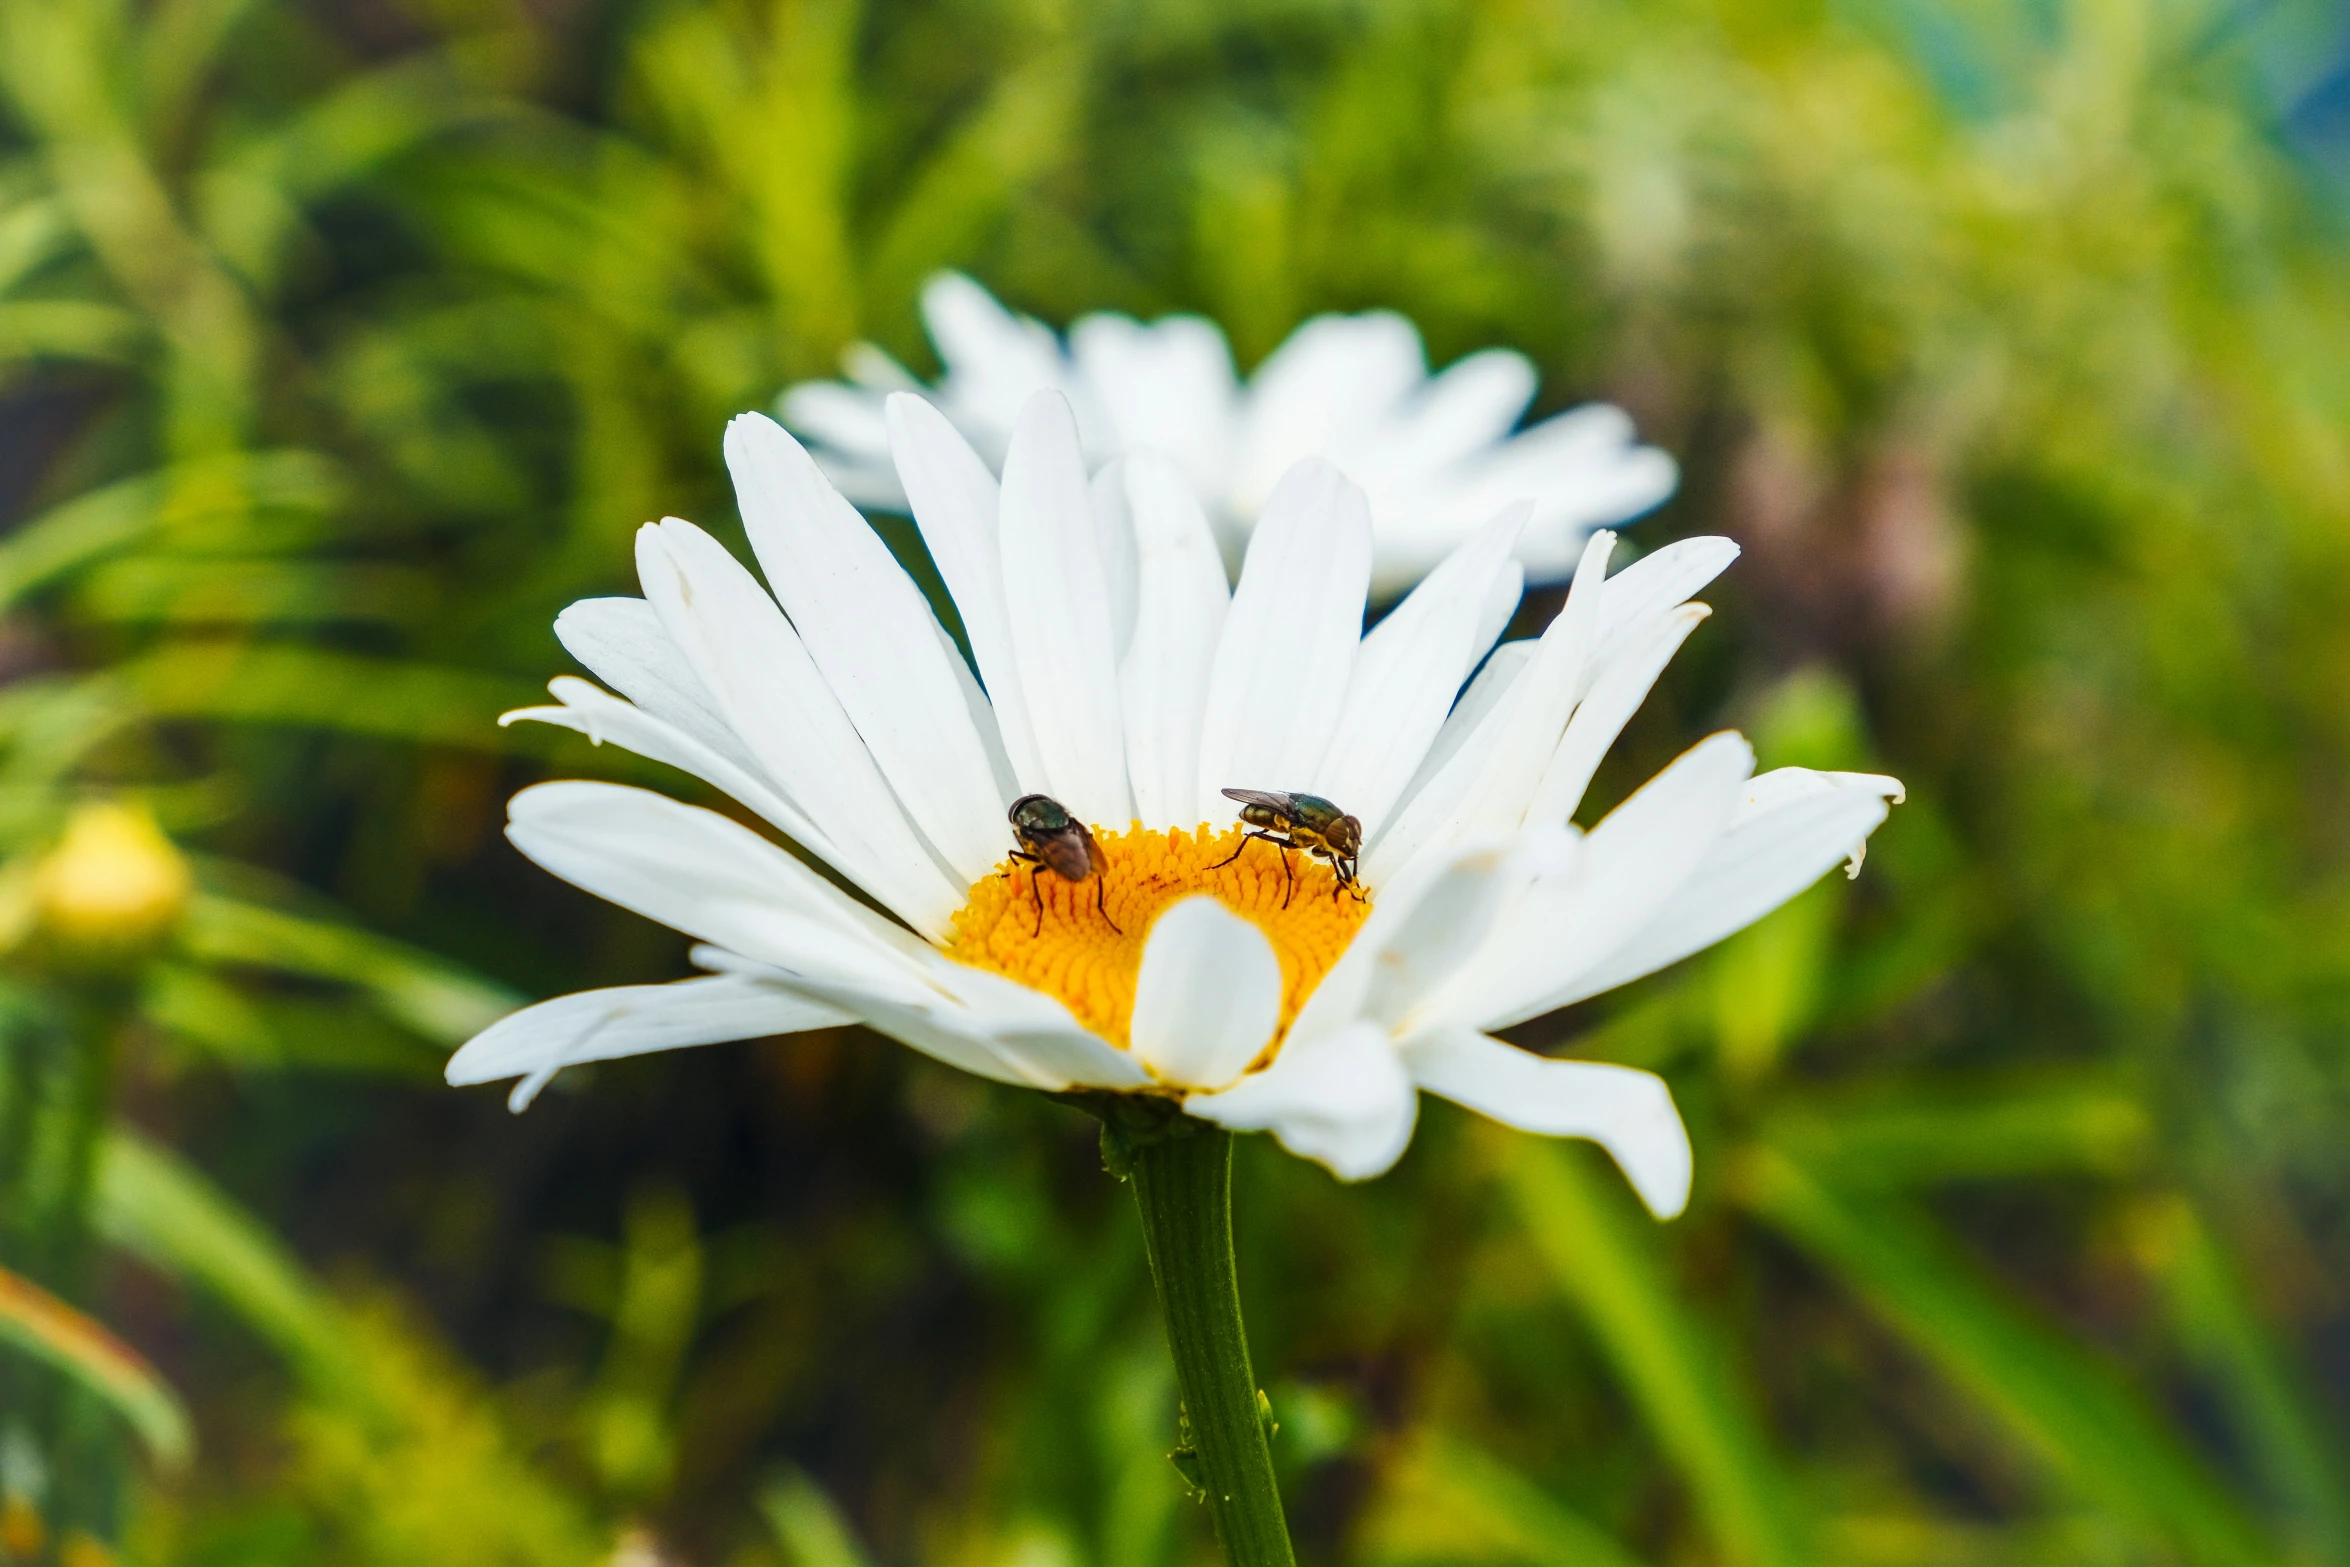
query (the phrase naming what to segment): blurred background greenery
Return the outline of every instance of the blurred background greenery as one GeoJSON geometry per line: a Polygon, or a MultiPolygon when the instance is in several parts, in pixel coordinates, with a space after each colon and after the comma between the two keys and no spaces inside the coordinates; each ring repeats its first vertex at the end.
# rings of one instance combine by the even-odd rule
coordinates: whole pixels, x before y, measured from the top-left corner
{"type": "Polygon", "coordinates": [[[492,725],[564,665],[548,622],[572,596],[627,590],[633,525],[668,511],[731,528],[718,431],[866,336],[920,367],[919,283],[953,265],[1056,324],[1092,308],[1212,314],[1249,364],[1316,310],[1399,307],[1439,361],[1506,344],[1543,366],[1545,408],[1609,396],[1684,461],[1684,493],[1630,538],[1730,532],[1747,554],[1595,792],[1605,803],[1710,727],[1747,726],[1769,763],[1881,767],[1912,791],[1868,859],[1706,958],[1523,1032],[1523,1042],[1652,1066],[1670,1077],[1699,1149],[1690,1215],[1652,1227],[1595,1152],[1501,1133],[1435,1101],[1398,1172],[1357,1189],[1251,1141],[1239,1173],[1243,1286],[1304,1558],[1359,1564],[2350,1564],[2350,561],[2350,17],[2304,0],[1478,0],[0,0],[0,1560],[21,1563],[1172,1567],[1213,1550],[1172,1466],[1172,1387],[1131,1214],[1081,1117],[847,1030],[573,1071],[527,1117],[437,1083],[446,1050],[521,998],[684,973],[683,941],[532,871],[497,835],[504,795],[550,772],[684,782],[577,737],[492,725]]]}

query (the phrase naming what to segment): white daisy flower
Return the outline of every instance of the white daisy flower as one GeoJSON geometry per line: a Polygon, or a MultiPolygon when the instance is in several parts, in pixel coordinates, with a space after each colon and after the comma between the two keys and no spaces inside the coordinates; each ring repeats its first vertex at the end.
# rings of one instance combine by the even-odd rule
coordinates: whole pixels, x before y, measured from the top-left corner
{"type": "Polygon", "coordinates": [[[1074,407],[1087,460],[1096,467],[1143,445],[1167,453],[1207,504],[1221,540],[1234,557],[1281,479],[1302,458],[1322,456],[1368,492],[1373,526],[1372,597],[1385,602],[1410,587],[1502,506],[1530,498],[1535,505],[1515,549],[1531,583],[1565,581],[1591,531],[1645,514],[1673,493],[1678,469],[1667,453],[1638,443],[1630,417],[1611,404],[1589,404],[1515,431],[1534,394],[1537,372],[1521,354],[1495,349],[1475,354],[1431,377],[1416,327],[1395,312],[1319,316],[1303,324],[1242,385],[1222,332],[1208,319],[1179,315],[1147,324],[1104,313],[1079,319],[1064,344],[1045,324],[1012,314],[971,278],[945,272],[926,285],[920,307],[946,373],[929,389],[877,347],[860,343],[846,356],[850,382],[804,382],[783,394],[781,417],[813,442],[824,470],[850,499],[873,510],[906,510],[883,409],[891,393],[916,391],[936,404],[998,472],[1025,401],[1039,389],[1060,390],[1074,407]]]}
{"type": "Polygon", "coordinates": [[[1594,768],[1705,607],[1688,599],[1737,554],[1722,538],[1672,544],[1610,578],[1608,534],[1586,547],[1563,609],[1540,638],[1492,647],[1519,595],[1512,554],[1530,507],[1491,517],[1366,637],[1373,526],[1365,493],[1321,460],[1300,462],[1269,496],[1236,589],[1228,589],[1208,522],[1174,461],[1141,451],[1091,479],[1067,402],[1033,397],[1009,437],[1001,484],[941,413],[912,395],[886,406],[894,462],[968,638],[975,672],[877,536],[787,433],[756,414],[731,424],[724,448],[766,587],[694,524],[670,518],[638,534],[642,597],[583,600],[557,619],[560,640],[605,686],[559,677],[555,705],[507,715],[564,725],[698,774],[790,837],[798,854],[719,813],[613,783],[542,783],[513,799],[509,838],[548,871],[696,938],[704,978],[567,995],[509,1016],[455,1054],[451,1083],[519,1078],[518,1110],[565,1065],[858,1021],[956,1067],[1009,1084],[1154,1095],[1228,1129],[1261,1129],[1348,1179],[1379,1174],[1405,1150],[1422,1090],[1533,1132],[1597,1139],[1659,1215],[1679,1211],[1690,1183],[1690,1148],[1663,1081],[1642,1070],[1532,1055],[1493,1033],[1665,966],[1753,921],[1850,855],[1885,817],[1893,780],[1786,769],[1753,778],[1750,747],[1730,732],[1698,744],[1589,831],[1569,825],[1594,768]],[[1359,858],[1301,853],[1243,833],[1228,788],[1322,796],[1360,822],[1359,858]],[[1074,823],[1038,862],[1018,860],[1006,810],[1031,794],[1065,806],[1074,823]]]}

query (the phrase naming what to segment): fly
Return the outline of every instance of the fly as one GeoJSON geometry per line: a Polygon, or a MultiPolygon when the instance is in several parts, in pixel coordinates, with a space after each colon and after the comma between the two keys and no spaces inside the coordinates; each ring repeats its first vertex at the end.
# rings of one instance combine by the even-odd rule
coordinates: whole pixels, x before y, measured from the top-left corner
{"type": "MultiPolygon", "coordinates": [[[[1019,847],[1011,852],[1011,859],[1034,866],[1041,865],[1073,884],[1096,878],[1096,909],[1114,932],[1123,932],[1106,913],[1106,859],[1088,827],[1073,817],[1059,802],[1043,794],[1028,794],[1015,801],[1007,815],[1019,847]]],[[[1037,914],[1035,934],[1041,934],[1043,899],[1031,869],[1031,888],[1036,898],[1037,914]]]]}
{"type": "Polygon", "coordinates": [[[1250,839],[1262,839],[1282,850],[1284,868],[1289,880],[1282,907],[1287,907],[1294,892],[1294,869],[1287,852],[1298,848],[1331,864],[1334,872],[1333,900],[1341,888],[1352,890],[1359,901],[1365,897],[1359,888],[1357,864],[1362,838],[1360,820],[1326,799],[1308,794],[1225,788],[1221,793],[1240,804],[1240,818],[1249,829],[1231,856],[1216,868],[1236,860],[1250,839]]]}

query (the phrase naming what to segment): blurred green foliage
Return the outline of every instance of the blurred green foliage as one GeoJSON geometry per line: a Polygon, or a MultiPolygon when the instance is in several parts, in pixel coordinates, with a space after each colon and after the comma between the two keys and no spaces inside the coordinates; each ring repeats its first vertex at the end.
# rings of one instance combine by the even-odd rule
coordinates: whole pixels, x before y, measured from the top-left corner
{"type": "Polygon", "coordinates": [[[1710,726],[1746,725],[1769,763],[1882,767],[1912,789],[1856,883],[1835,879],[1711,955],[1522,1036],[1667,1073],[1698,1141],[1699,1197],[1680,1223],[1650,1226],[1591,1151],[1506,1135],[1437,1104],[1403,1167],[1363,1189],[1251,1144],[1240,1163],[1242,1278],[1305,1558],[1374,1564],[2350,1563],[2350,1139],[2350,843],[2339,827],[2350,727],[2350,273],[2337,128],[2346,24],[2299,0],[1838,0],[1820,4],[1050,0],[0,0],[0,1465],[0,1560],[49,1563],[1176,1564],[1211,1548],[1171,1466],[1173,1394],[1132,1219],[1078,1117],[845,1031],[575,1071],[528,1118],[436,1085],[440,1052],[521,996],[681,973],[682,943],[530,871],[494,833],[502,795],[549,770],[683,783],[621,754],[491,724],[563,664],[547,623],[571,596],[626,589],[632,525],[668,511],[728,524],[718,429],[867,336],[921,365],[915,288],[951,264],[1054,322],[1094,308],[1211,313],[1251,362],[1314,310],[1393,305],[1422,323],[1436,358],[1506,343],[1542,364],[1548,405],[1613,396],[1685,464],[1685,493],[1632,538],[1728,531],[1748,552],[1597,791],[1611,798],[1710,726]],[[93,950],[44,890],[91,801],[159,820],[193,869],[152,920],[93,950]]]}

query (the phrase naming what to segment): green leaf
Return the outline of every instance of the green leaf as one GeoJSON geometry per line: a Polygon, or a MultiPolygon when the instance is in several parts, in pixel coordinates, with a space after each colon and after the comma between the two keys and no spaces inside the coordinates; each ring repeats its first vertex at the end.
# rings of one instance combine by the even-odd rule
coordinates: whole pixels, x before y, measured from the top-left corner
{"type": "Polygon", "coordinates": [[[2168,1294],[2174,1320],[2193,1355],[2209,1369],[2259,1472],[2286,1509],[2312,1560],[2339,1567],[2350,1563],[2350,1455],[2312,1396],[2319,1385],[2261,1318],[2236,1267],[2212,1229],[2185,1198],[2156,1200],[2140,1216],[2139,1239],[2168,1294]]]}
{"type": "Polygon", "coordinates": [[[2173,1542],[2196,1562],[2246,1567],[2275,1560],[2276,1551],[2211,1474],[2157,1417],[2122,1372],[2009,1299],[1952,1250],[1923,1217],[1899,1203],[1835,1194],[1780,1151],[1757,1149],[1739,1170],[1739,1193],[1763,1219],[1816,1259],[1944,1375],[1995,1413],[2074,1493],[2173,1542]]]}
{"type": "Polygon", "coordinates": [[[1440,1433],[1419,1439],[1401,1462],[1382,1476],[1378,1500],[1364,1527],[1367,1555],[1382,1563],[1456,1562],[1464,1558],[1525,1564],[1529,1567],[1643,1567],[1639,1559],[1606,1532],[1510,1466],[1472,1444],[1440,1433]]]}
{"type": "Polygon", "coordinates": [[[79,495],[26,522],[0,543],[0,606],[8,605],[99,558],[160,534],[193,539],[228,522],[240,527],[259,510],[321,512],[336,504],[344,491],[332,460],[305,451],[286,450],[210,457],[123,479],[79,495]]]}
{"type": "Polygon", "coordinates": [[[535,693],[531,685],[467,671],[371,658],[294,644],[202,644],[170,646],[124,665],[116,672],[143,707],[158,716],[311,726],[370,736],[491,751],[528,749],[533,743],[497,726],[498,714],[527,703],[535,693]]]}
{"type": "Polygon", "coordinates": [[[1589,1151],[1533,1138],[1514,1139],[1505,1168],[1510,1193],[1552,1279],[1581,1315],[1658,1442],[1682,1476],[1726,1557],[1756,1567],[1812,1567],[1808,1520],[1799,1512],[1792,1479],[1773,1453],[1746,1392],[1737,1385],[1719,1335],[1681,1300],[1664,1273],[1657,1227],[1633,1216],[1617,1182],[1599,1176],[1589,1151]]]}
{"type": "Polygon", "coordinates": [[[2013,1178],[2060,1172],[2122,1173],[2138,1166],[2151,1142],[2151,1122],[2141,1103],[2107,1075],[2070,1072],[1970,1079],[1909,1077],[1851,1092],[1782,1094],[1767,1112],[1761,1137],[1838,1191],[1915,1186],[1960,1179],[2013,1178]]]}
{"type": "Polygon", "coordinates": [[[28,299],[0,302],[0,364],[22,360],[50,358],[116,363],[129,360],[145,332],[139,317],[110,305],[69,299],[28,299]]]}
{"type": "Polygon", "coordinates": [[[857,1543],[847,1522],[823,1490],[806,1473],[795,1467],[788,1469],[760,1498],[761,1509],[789,1567],[868,1567],[868,1559],[857,1543]]]}
{"type": "Polygon", "coordinates": [[[186,964],[160,960],[148,964],[139,996],[141,1016],[174,1037],[233,1067],[255,1069],[305,1069],[382,1075],[414,1081],[438,1079],[446,1054],[439,1044],[358,1005],[352,999],[254,994],[214,973],[186,964]]]}
{"type": "Polygon", "coordinates": [[[248,965],[353,985],[367,991],[388,1014],[431,1039],[454,1045],[522,1005],[522,998],[455,965],[392,940],[352,927],[202,890],[189,902],[182,942],[191,954],[212,962],[248,965]]]}
{"type": "Polygon", "coordinates": [[[289,560],[220,560],[144,554],[97,565],[73,593],[72,610],[91,621],[246,627],[351,623],[399,623],[420,619],[435,604],[434,584],[425,573],[383,564],[289,560]]]}
{"type": "Polygon", "coordinates": [[[96,1394],[133,1429],[159,1467],[181,1469],[192,1453],[191,1425],[179,1398],[142,1356],[94,1320],[24,1277],[0,1267],[0,1343],[7,1343],[58,1370],[96,1394]]]}

